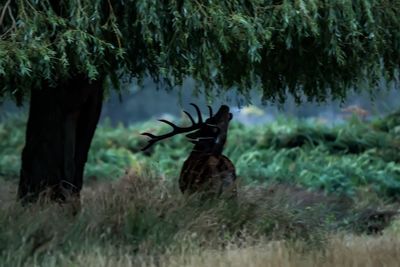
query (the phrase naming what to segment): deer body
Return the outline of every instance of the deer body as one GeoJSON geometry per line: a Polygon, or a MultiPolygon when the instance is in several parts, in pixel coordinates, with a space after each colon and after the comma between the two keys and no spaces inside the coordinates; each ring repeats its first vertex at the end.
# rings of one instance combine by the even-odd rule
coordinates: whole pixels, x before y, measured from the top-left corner
{"type": "Polygon", "coordinates": [[[190,113],[185,112],[192,122],[192,126],[184,128],[177,126],[166,120],[159,120],[172,126],[173,131],[164,135],[158,136],[148,133],[142,134],[150,137],[149,143],[143,150],[147,148],[157,141],[170,137],[176,134],[191,132],[185,136],[195,145],[191,153],[184,163],[180,173],[179,184],[180,190],[184,193],[192,194],[197,192],[201,192],[211,196],[218,196],[223,195],[231,197],[236,196],[236,174],[234,165],[222,152],[226,141],[228,128],[232,115],[229,111],[229,107],[223,105],[214,116],[210,106],[210,117],[203,123],[199,108],[196,105],[192,104],[196,109],[199,119],[196,124],[190,113]]]}
{"type": "Polygon", "coordinates": [[[236,187],[235,183],[236,177],[235,168],[232,162],[224,155],[196,155],[191,154],[186,160],[183,165],[180,176],[179,183],[180,190],[189,194],[192,194],[198,192],[205,192],[211,195],[218,196],[224,193],[232,196],[236,196],[236,187]]]}

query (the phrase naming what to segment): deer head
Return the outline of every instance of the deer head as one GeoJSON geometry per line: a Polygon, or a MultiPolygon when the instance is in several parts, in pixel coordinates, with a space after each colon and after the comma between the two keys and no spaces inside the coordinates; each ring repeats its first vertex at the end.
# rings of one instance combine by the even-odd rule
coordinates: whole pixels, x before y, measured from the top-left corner
{"type": "Polygon", "coordinates": [[[158,120],[169,125],[172,127],[172,131],[166,134],[157,136],[147,132],[141,134],[150,137],[147,144],[142,150],[142,152],[157,142],[182,133],[188,133],[186,136],[195,146],[192,153],[221,154],[224,145],[226,141],[229,123],[232,118],[232,114],[229,111],[229,107],[223,104],[215,115],[213,115],[212,107],[208,106],[210,115],[204,122],[199,108],[196,104],[190,103],[196,110],[198,117],[197,123],[188,112],[184,111],[190,120],[192,125],[188,127],[180,127],[167,120],[158,120]]]}

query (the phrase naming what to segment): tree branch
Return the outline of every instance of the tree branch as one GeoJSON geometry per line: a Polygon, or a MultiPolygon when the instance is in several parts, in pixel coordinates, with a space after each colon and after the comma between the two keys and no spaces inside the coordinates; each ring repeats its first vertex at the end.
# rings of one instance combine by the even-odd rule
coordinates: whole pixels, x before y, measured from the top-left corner
{"type": "Polygon", "coordinates": [[[11,0],[8,0],[5,4],[1,12],[0,19],[0,26],[2,25],[5,15],[6,12],[11,2],[11,0]]]}
{"type": "Polygon", "coordinates": [[[11,27],[2,34],[1,34],[0,38],[2,38],[14,29],[16,28],[16,21],[12,13],[12,10],[10,6],[11,0],[8,0],[5,4],[2,10],[1,9],[0,20],[0,27],[2,26],[5,16],[5,15],[8,10],[8,13],[12,21],[12,23],[11,27]]]}

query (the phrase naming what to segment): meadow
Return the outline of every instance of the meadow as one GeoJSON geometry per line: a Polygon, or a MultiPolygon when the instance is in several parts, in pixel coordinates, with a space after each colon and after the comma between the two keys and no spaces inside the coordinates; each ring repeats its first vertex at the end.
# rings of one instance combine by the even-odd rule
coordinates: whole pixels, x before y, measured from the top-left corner
{"type": "Polygon", "coordinates": [[[154,121],[128,126],[113,126],[107,121],[98,127],[91,149],[86,171],[85,186],[82,193],[82,210],[74,217],[67,206],[45,203],[22,208],[15,200],[21,152],[24,142],[25,116],[9,116],[0,126],[0,266],[384,266],[396,266],[400,259],[400,221],[396,218],[400,193],[400,112],[388,116],[367,121],[354,115],[343,124],[331,126],[321,119],[302,120],[284,117],[265,125],[247,126],[233,121],[224,153],[234,162],[239,179],[239,196],[236,201],[220,200],[205,200],[198,196],[182,196],[177,185],[180,167],[190,151],[191,145],[179,136],[155,146],[150,151],[140,152],[146,140],[138,135],[146,129],[155,133],[168,131],[168,127],[154,121]]]}

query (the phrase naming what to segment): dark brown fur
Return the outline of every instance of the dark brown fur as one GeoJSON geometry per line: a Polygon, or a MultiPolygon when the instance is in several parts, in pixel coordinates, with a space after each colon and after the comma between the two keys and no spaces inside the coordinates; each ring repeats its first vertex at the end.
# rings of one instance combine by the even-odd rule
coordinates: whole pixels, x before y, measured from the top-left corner
{"type": "Polygon", "coordinates": [[[224,155],[205,155],[191,154],[183,164],[180,176],[179,185],[181,191],[191,194],[197,192],[206,192],[212,195],[220,195],[224,192],[230,195],[236,195],[236,186],[235,182],[236,178],[235,168],[232,162],[224,155]]]}

